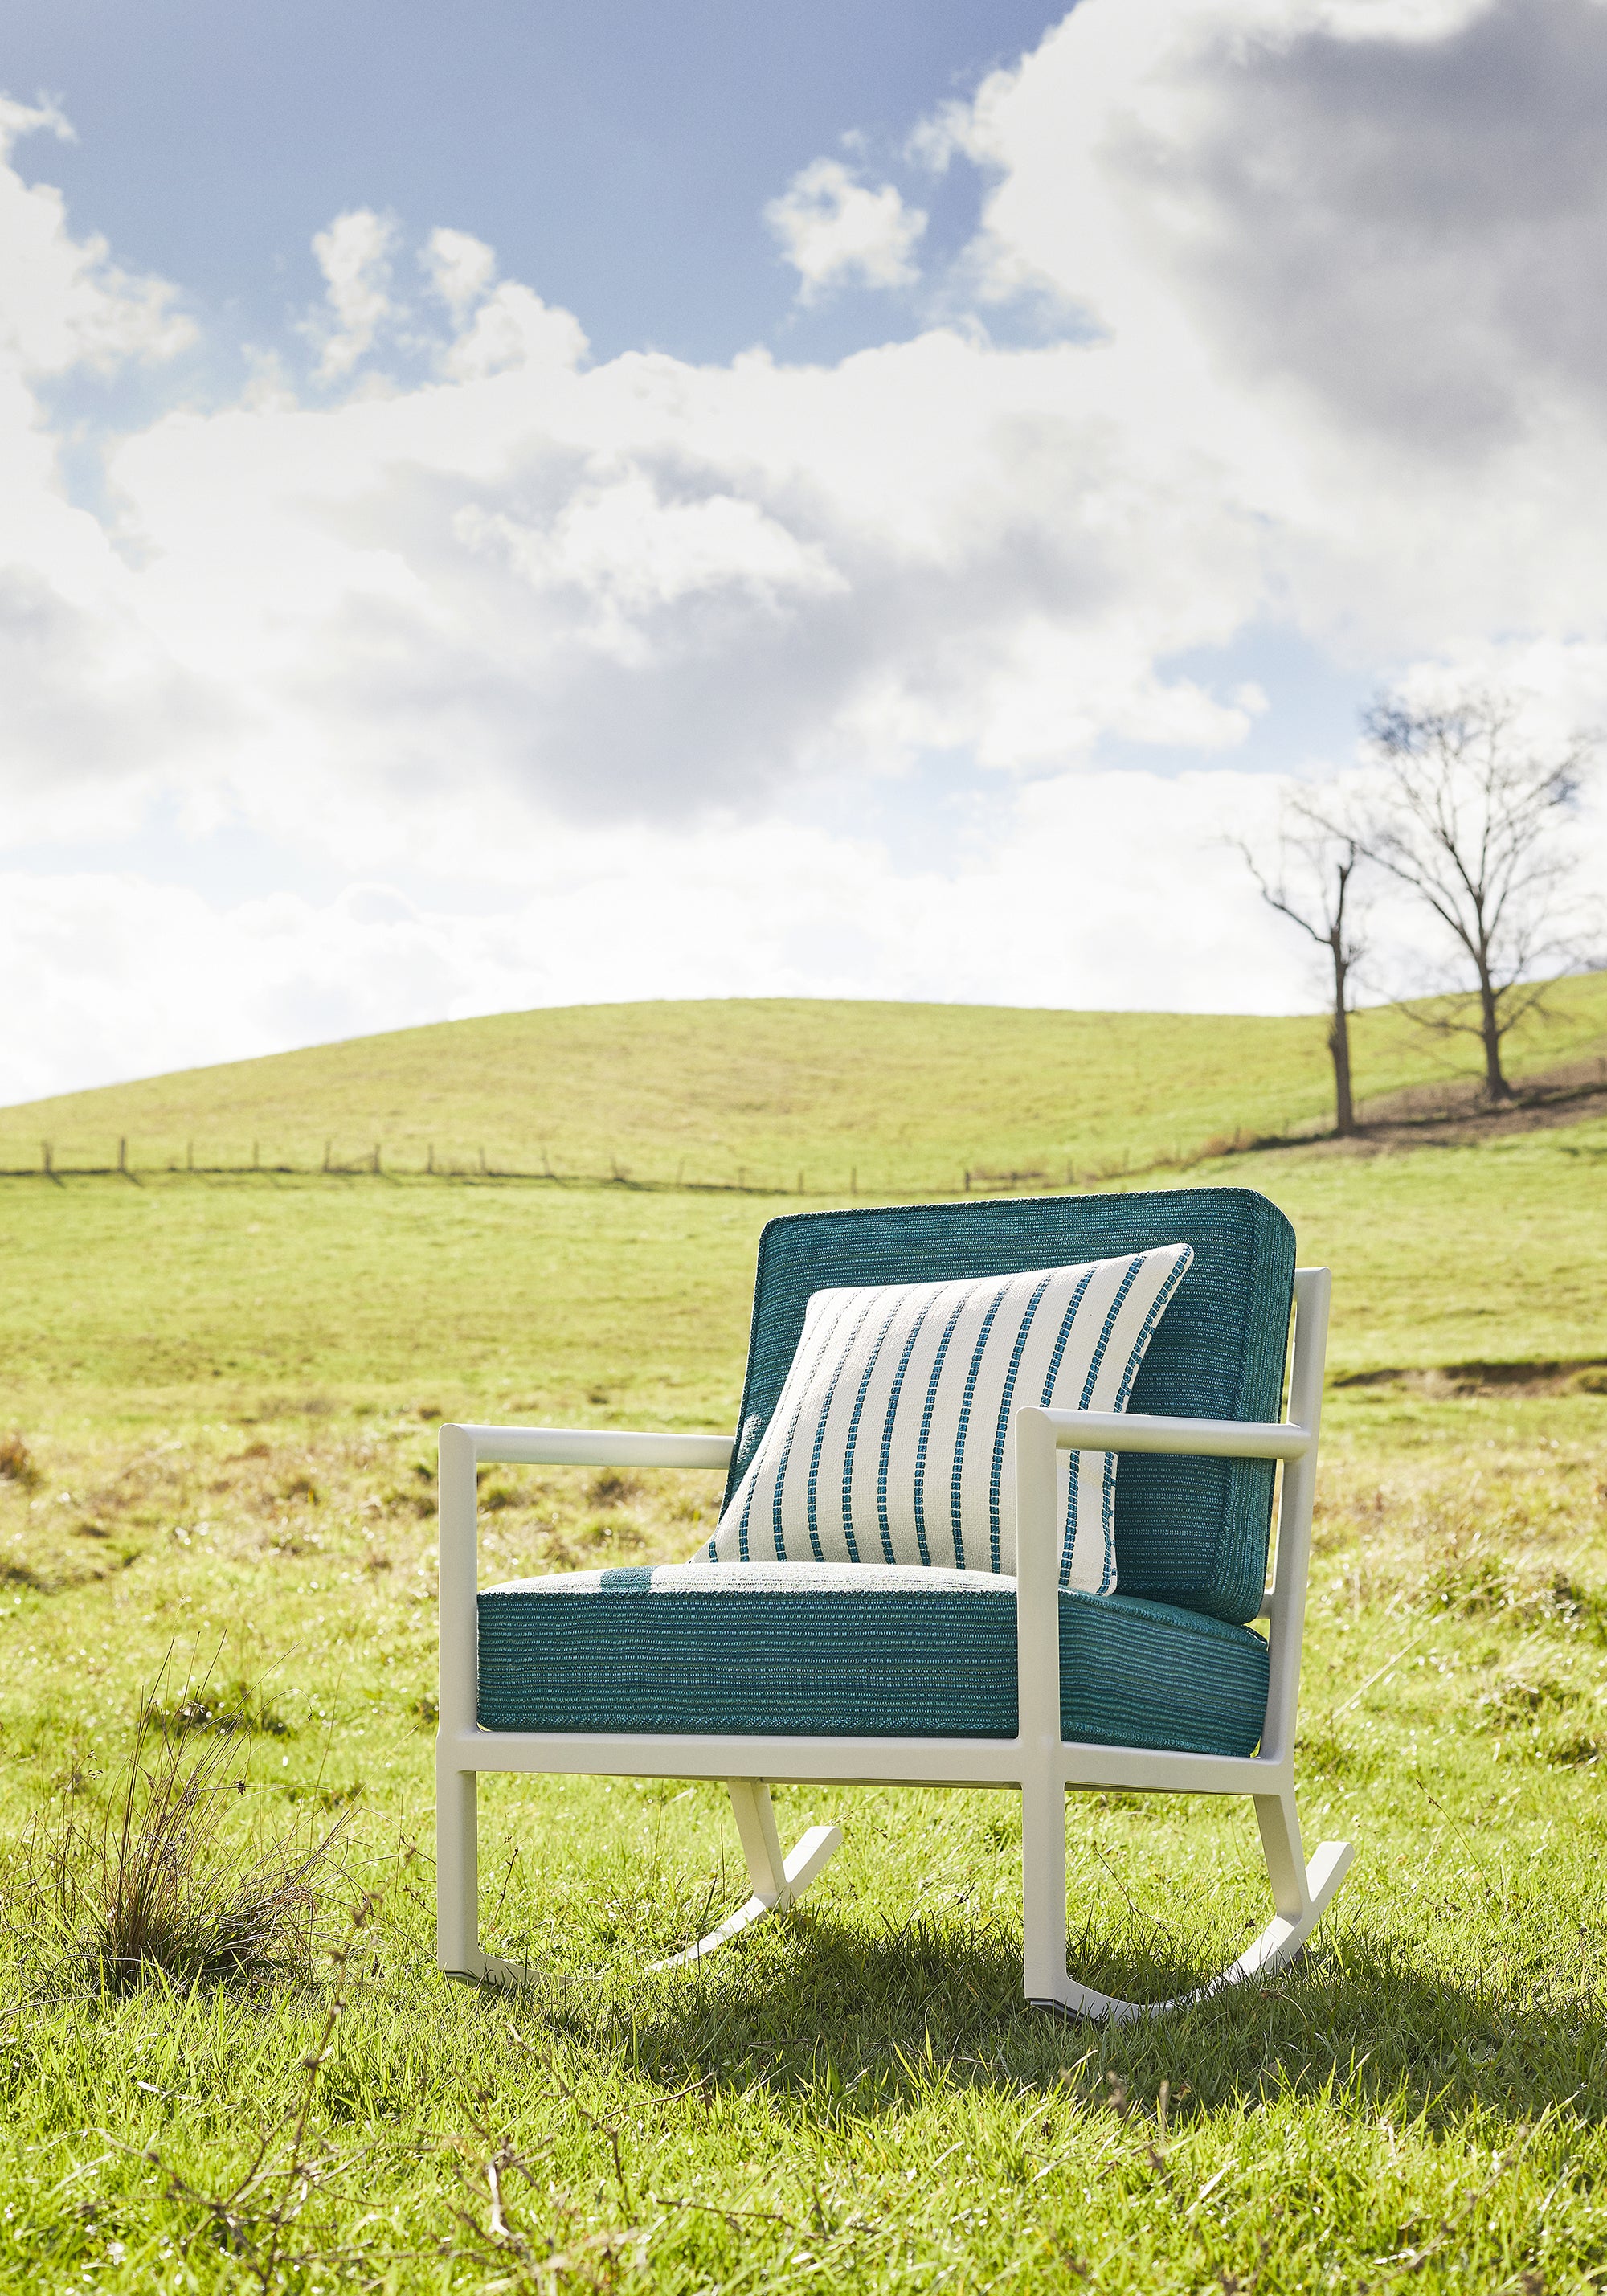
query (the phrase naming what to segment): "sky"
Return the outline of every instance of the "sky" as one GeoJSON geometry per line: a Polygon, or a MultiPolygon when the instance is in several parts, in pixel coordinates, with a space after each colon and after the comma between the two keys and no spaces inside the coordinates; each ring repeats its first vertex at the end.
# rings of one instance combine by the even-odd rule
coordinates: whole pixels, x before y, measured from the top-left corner
{"type": "MultiPolygon", "coordinates": [[[[1288,789],[1356,772],[1358,712],[1383,688],[1426,698],[1478,681],[1521,693],[1541,738],[1607,721],[1606,491],[1607,0],[1083,0],[1069,12],[1013,0],[487,0],[451,12],[431,0],[9,0],[0,35],[0,1102],[386,1028],[519,1006],[657,996],[829,995],[1192,1010],[1305,1010],[1322,992],[1299,935],[1259,905],[1233,839],[1269,837],[1288,789]]],[[[1376,994],[1433,978],[1432,941],[1386,908],[1376,994]]],[[[1607,879],[1607,819],[1598,793],[1572,831],[1588,870],[1607,879]]]]}

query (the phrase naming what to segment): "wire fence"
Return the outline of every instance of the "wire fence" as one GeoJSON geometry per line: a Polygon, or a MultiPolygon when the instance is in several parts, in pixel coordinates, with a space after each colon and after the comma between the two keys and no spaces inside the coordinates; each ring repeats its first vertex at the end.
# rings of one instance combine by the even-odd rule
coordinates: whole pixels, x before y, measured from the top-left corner
{"type": "MultiPolygon", "coordinates": [[[[1259,1128],[1218,1134],[1193,1144],[1100,1146],[1070,1159],[1044,1152],[1015,1167],[976,1163],[902,1171],[883,1164],[873,1154],[840,1163],[829,1151],[818,1164],[734,1163],[721,1171],[695,1168],[695,1159],[681,1157],[671,1172],[665,1160],[632,1152],[555,1160],[545,1144],[487,1145],[325,1136],[320,1144],[233,1140],[157,1141],[124,1136],[86,1141],[0,1136],[0,1179],[64,1180],[74,1177],[246,1176],[513,1182],[557,1186],[823,1198],[979,1194],[1088,1189],[1194,1167],[1223,1157],[1309,1143],[1332,1132],[1328,1117],[1308,1111],[1259,1128]]],[[[1481,1078],[1458,1076],[1399,1090],[1357,1107],[1362,1126],[1403,1129],[1463,1119],[1481,1109],[1481,1078]]],[[[1607,1088],[1607,1055],[1592,1054],[1517,1084],[1522,1100],[1592,1100],[1607,1088]]]]}
{"type": "Polygon", "coordinates": [[[545,1147],[524,1151],[417,1143],[356,1144],[330,1136],[317,1148],[287,1151],[281,1146],[187,1140],[181,1147],[141,1143],[126,1135],[107,1142],[0,1140],[0,1178],[62,1183],[70,1178],[118,1178],[136,1185],[151,1177],[319,1177],[417,1182],[489,1182],[655,1193],[727,1193],[828,1199],[1065,1192],[1103,1186],[1166,1170],[1181,1171],[1220,1155],[1276,1144],[1293,1136],[1220,1136],[1191,1148],[1129,1147],[1071,1160],[1045,1157],[1012,1167],[982,1164],[899,1171],[872,1160],[791,1167],[737,1163],[717,1173],[681,1157],[672,1169],[664,1161],[615,1154],[604,1159],[555,1161],[545,1147]]]}

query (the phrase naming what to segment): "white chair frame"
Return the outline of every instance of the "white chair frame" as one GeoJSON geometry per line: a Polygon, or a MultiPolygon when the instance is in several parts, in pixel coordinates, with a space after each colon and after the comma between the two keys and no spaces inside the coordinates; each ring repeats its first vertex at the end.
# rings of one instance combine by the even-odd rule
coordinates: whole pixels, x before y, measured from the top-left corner
{"type": "Polygon", "coordinates": [[[768,1794],[769,1782],[848,1782],[1011,1789],[1022,1795],[1024,1989],[1031,2005],[1108,2021],[1159,2015],[1284,1965],[1300,1952],[1344,1879],[1352,1845],[1327,1841],[1306,1864],[1297,1813],[1292,1763],[1330,1292],[1327,1269],[1298,1271],[1288,1420],[1269,1423],[1026,1408],[1014,1414],[1017,1529],[1018,1734],[1004,1739],[484,1730],[477,1720],[477,1469],[481,1463],[714,1469],[729,1465],[728,1438],[447,1424],[439,1436],[439,1726],[438,1741],[438,1958],[444,1974],[471,1983],[520,1984],[525,1971],[481,1951],[478,1930],[477,1777],[481,1773],[619,1775],[726,1782],[753,1890],[737,1913],[661,1967],[694,1963],[767,1914],[794,1904],[840,1843],[835,1826],[814,1828],[783,1857],[768,1794]],[[1242,1758],[1066,1742],[1062,1739],[1055,1453],[1060,1449],[1274,1459],[1283,1463],[1274,1576],[1259,1613],[1269,1620],[1269,1688],[1259,1752],[1242,1758]],[[1065,1795],[1069,1790],[1247,1794],[1254,1800],[1275,1916],[1244,1954],[1208,1982],[1170,2001],[1138,2004],[1113,1997],[1074,1980],[1067,1968],[1065,1795]]]}

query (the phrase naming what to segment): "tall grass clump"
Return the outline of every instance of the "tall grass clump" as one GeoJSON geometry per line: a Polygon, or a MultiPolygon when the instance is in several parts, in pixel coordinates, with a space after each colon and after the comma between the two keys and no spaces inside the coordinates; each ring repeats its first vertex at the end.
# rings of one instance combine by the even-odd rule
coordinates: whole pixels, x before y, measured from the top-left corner
{"type": "Polygon", "coordinates": [[[324,1876],[348,1812],[324,1833],[301,1826],[264,1836],[248,1813],[247,1747],[262,1726],[263,1701],[248,1685],[232,1685],[226,1704],[202,1680],[186,1681],[178,1697],[165,1697],[167,1662],[140,1696],[130,1748],[106,1798],[61,1792],[37,1815],[24,1840],[10,1908],[22,1963],[49,1980],[122,1994],[153,1981],[186,1988],[212,1983],[261,1985],[308,1973],[322,1939],[328,1898],[324,1876]]]}
{"type": "Polygon", "coordinates": [[[27,1489],[36,1488],[41,1480],[40,1473],[20,1433],[13,1432],[8,1435],[0,1435],[0,1480],[10,1480],[27,1489]]]}

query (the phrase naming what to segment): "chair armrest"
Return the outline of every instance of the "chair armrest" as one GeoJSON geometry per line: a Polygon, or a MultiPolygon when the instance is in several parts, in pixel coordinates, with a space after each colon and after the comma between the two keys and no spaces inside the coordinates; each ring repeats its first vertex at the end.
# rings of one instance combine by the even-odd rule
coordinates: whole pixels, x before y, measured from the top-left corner
{"type": "Polygon", "coordinates": [[[1291,1422],[1258,1423],[1123,1413],[1102,1413],[1045,1408],[1037,1414],[1053,1427],[1055,1448],[1095,1452],[1124,1452],[1283,1460],[1303,1458],[1316,1447],[1314,1431],[1291,1422]]]}
{"type": "Polygon", "coordinates": [[[440,1429],[439,1482],[439,1719],[442,1745],[477,1729],[477,1585],[478,1578],[476,1470],[481,1463],[641,1467],[725,1468],[730,1463],[734,1438],[683,1434],[499,1427],[448,1423],[440,1429]]]}
{"type": "Polygon", "coordinates": [[[729,1465],[734,1439],[728,1437],[668,1433],[513,1427],[464,1424],[457,1430],[470,1439],[477,1463],[724,1469],[729,1465]]]}
{"type": "Polygon", "coordinates": [[[1259,1759],[1270,1764],[1288,1764],[1294,1738],[1330,1293],[1330,1272],[1316,1267],[1294,1271],[1294,1344],[1288,1386],[1290,1419],[1275,1423],[1026,1408],[1013,1415],[1017,1475],[1018,1672],[1021,1737],[1041,1750],[1058,1748],[1060,1695],[1056,1452],[1062,1449],[1276,1459],[1285,1463],[1278,1518],[1275,1578],[1264,1594],[1259,1615],[1269,1618],[1269,1688],[1259,1759]]]}

